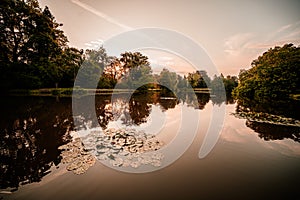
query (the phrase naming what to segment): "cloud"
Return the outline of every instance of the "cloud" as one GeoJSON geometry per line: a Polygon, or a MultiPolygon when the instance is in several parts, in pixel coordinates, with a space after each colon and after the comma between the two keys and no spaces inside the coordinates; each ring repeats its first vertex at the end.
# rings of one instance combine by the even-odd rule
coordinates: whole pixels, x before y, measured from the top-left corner
{"type": "Polygon", "coordinates": [[[191,72],[197,70],[193,68],[193,66],[183,59],[175,55],[169,54],[171,53],[162,52],[142,51],[148,58],[154,73],[160,73],[164,67],[170,71],[178,73],[178,74],[183,75],[188,74],[186,73],[191,72]]]}
{"type": "Polygon", "coordinates": [[[88,42],[84,44],[87,48],[92,49],[99,49],[100,47],[101,46],[102,46],[104,41],[102,39],[99,39],[95,40],[88,42]]]}
{"type": "Polygon", "coordinates": [[[288,24],[288,25],[283,26],[279,28],[276,32],[277,33],[283,32],[284,31],[288,29],[292,26],[292,24],[288,24]]]}
{"type": "Polygon", "coordinates": [[[151,65],[153,68],[153,72],[155,73],[159,73],[164,68],[172,69],[170,68],[173,67],[174,67],[175,63],[173,62],[175,62],[173,57],[164,56],[154,57],[150,56],[149,61],[151,65]]]}
{"type": "Polygon", "coordinates": [[[224,51],[223,58],[217,63],[222,69],[224,71],[231,74],[235,74],[239,72],[241,68],[248,68],[253,60],[255,59],[264,52],[273,47],[278,46],[282,46],[288,43],[292,43],[295,45],[300,45],[300,21],[292,24],[288,24],[278,28],[272,32],[264,35],[256,33],[251,32],[245,33],[240,33],[233,35],[229,37],[224,40],[224,51]]]}
{"type": "Polygon", "coordinates": [[[228,55],[233,56],[237,56],[250,54],[251,55],[260,53],[272,47],[277,46],[281,46],[287,43],[292,43],[296,45],[300,45],[300,21],[296,22],[296,23],[283,26],[271,33],[262,36],[252,33],[241,33],[237,34],[225,39],[224,44],[224,50],[228,55]]]}
{"type": "Polygon", "coordinates": [[[175,59],[174,57],[164,56],[160,56],[159,58],[158,56],[157,64],[158,64],[165,67],[170,67],[175,65],[175,59]]]}
{"type": "Polygon", "coordinates": [[[102,44],[103,44],[103,40],[99,39],[98,39],[96,40],[95,40],[88,42],[84,44],[87,48],[92,49],[99,49],[102,44]]]}
{"type": "Polygon", "coordinates": [[[277,45],[281,45],[286,43],[290,43],[299,44],[300,42],[300,21],[297,22],[293,24],[289,24],[280,28],[269,36],[266,42],[268,42],[273,45],[275,44],[273,43],[277,43],[277,45]]]}
{"type": "Polygon", "coordinates": [[[92,7],[78,0],[71,0],[71,2],[90,12],[91,13],[92,13],[104,19],[109,22],[118,26],[126,30],[131,30],[132,28],[123,24],[119,22],[113,18],[109,16],[104,13],[99,11],[92,7]]]}
{"type": "Polygon", "coordinates": [[[253,33],[241,33],[234,35],[226,39],[225,42],[224,47],[225,45],[225,49],[224,51],[230,55],[235,56],[239,56],[244,50],[249,48],[249,46],[251,46],[252,41],[255,36],[253,33]]]}

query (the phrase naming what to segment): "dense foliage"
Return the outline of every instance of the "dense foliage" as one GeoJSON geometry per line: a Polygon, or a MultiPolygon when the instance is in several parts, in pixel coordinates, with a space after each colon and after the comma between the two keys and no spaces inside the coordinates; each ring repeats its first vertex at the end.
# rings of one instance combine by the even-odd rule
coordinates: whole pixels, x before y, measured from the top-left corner
{"type": "Polygon", "coordinates": [[[225,88],[227,94],[231,94],[231,92],[237,85],[238,81],[236,76],[230,76],[224,77],[222,73],[219,77],[215,75],[212,80],[208,75],[206,71],[202,70],[190,73],[186,76],[182,76],[165,68],[158,74],[153,74],[148,57],[138,52],[126,52],[121,54],[120,58],[107,55],[105,48],[102,47],[98,50],[86,50],[84,56],[84,60],[80,74],[78,74],[78,86],[86,88],[95,88],[95,84],[98,80],[97,88],[101,88],[112,89],[116,87],[119,89],[134,89],[139,88],[139,90],[150,89],[162,89],[166,88],[175,91],[188,89],[188,84],[193,88],[211,89],[214,93],[225,88]]]}
{"type": "Polygon", "coordinates": [[[300,84],[300,48],[296,47],[291,44],[287,44],[282,47],[277,47],[269,49],[269,50],[252,62],[252,68],[248,70],[241,70],[239,77],[239,84],[237,88],[233,91],[234,96],[242,101],[248,101],[252,100],[259,102],[265,102],[277,100],[281,100],[288,99],[291,94],[295,94],[299,92],[300,84]]]}
{"type": "Polygon", "coordinates": [[[0,88],[28,88],[51,87],[57,87],[61,83],[65,86],[71,86],[75,75],[82,61],[82,51],[74,48],[70,48],[67,44],[68,41],[62,30],[59,27],[63,25],[56,22],[48,7],[41,9],[37,0],[3,0],[0,6],[0,52],[0,88]]]}
{"type": "Polygon", "coordinates": [[[159,89],[166,88],[173,90],[179,90],[186,89],[189,83],[192,88],[210,88],[215,91],[222,89],[223,83],[230,93],[232,88],[236,86],[237,80],[231,77],[217,76],[212,79],[207,75],[206,71],[198,71],[191,73],[183,77],[164,68],[159,74],[153,74],[148,58],[139,52],[125,52],[121,54],[119,58],[107,55],[105,48],[101,47],[97,50],[80,50],[68,46],[68,40],[64,33],[60,28],[63,25],[57,22],[47,6],[43,9],[41,9],[37,0],[3,0],[0,7],[0,88],[3,91],[14,89],[28,89],[62,87],[73,87],[76,77],[78,81],[76,85],[85,88],[104,88],[111,89],[116,87],[121,88],[159,89]]]}

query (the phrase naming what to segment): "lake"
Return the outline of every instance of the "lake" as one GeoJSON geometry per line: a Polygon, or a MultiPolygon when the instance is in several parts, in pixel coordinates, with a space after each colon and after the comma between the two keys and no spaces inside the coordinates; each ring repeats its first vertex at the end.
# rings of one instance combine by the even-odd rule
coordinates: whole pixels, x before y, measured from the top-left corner
{"type": "MultiPolygon", "coordinates": [[[[117,94],[113,96],[107,94],[97,95],[93,112],[72,116],[72,98],[52,97],[1,97],[0,129],[1,181],[0,199],[148,199],[287,199],[299,196],[300,176],[300,126],[269,123],[266,119],[262,121],[242,118],[236,115],[239,105],[231,99],[221,99],[205,93],[197,93],[195,98],[189,95],[175,96],[167,92],[148,92],[141,94],[134,94],[129,100],[127,94],[117,94]],[[211,119],[213,107],[222,107],[226,110],[220,136],[209,154],[200,160],[198,154],[209,127],[214,125],[211,119]],[[190,145],[182,153],[176,146],[164,153],[163,149],[176,140],[188,144],[187,137],[192,138],[190,145]],[[89,156],[90,166],[78,167],[71,165],[75,158],[89,156]],[[182,155],[167,166],[161,167],[175,154],[182,155]],[[135,173],[135,170],[149,170],[145,173],[135,173]],[[199,117],[199,124],[194,123],[194,116],[199,117]],[[181,140],[176,139],[182,129],[181,140]],[[96,112],[96,118],[89,114],[96,112]],[[75,147],[81,151],[69,150],[75,147]],[[191,135],[195,131],[195,138],[191,135]],[[74,141],[83,141],[75,144],[74,141]]],[[[290,104],[288,109],[283,108],[277,109],[287,112],[286,117],[293,117],[292,121],[299,120],[299,103],[290,104]]],[[[89,97],[78,97],[76,101],[82,105],[89,105],[89,97]]],[[[84,112],[84,108],[77,113],[84,112]]]]}

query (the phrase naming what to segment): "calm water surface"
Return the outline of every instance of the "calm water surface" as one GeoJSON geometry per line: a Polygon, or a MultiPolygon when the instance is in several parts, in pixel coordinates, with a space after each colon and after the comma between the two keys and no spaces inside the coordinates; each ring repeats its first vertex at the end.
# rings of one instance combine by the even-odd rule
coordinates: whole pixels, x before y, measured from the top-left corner
{"type": "MultiPolygon", "coordinates": [[[[300,195],[299,189],[300,183],[300,128],[252,121],[237,118],[231,114],[236,112],[237,105],[231,100],[226,101],[216,98],[210,99],[209,94],[197,94],[197,100],[187,95],[176,98],[172,95],[160,93],[149,93],[132,96],[130,101],[126,102],[125,96],[121,94],[116,97],[116,101],[112,102],[110,95],[101,95],[96,97],[96,109],[97,120],[87,115],[83,118],[72,117],[72,98],[36,97],[1,97],[0,130],[0,157],[1,172],[0,183],[1,189],[0,199],[172,199],[289,199],[300,195]],[[182,112],[197,112],[200,118],[197,135],[192,144],[180,158],[167,167],[150,173],[138,174],[121,172],[110,168],[97,161],[95,165],[89,168],[84,174],[78,175],[66,170],[66,165],[62,163],[61,151],[58,147],[71,141],[76,134],[73,121],[80,119],[82,124],[79,131],[87,133],[97,130],[104,130],[110,128],[129,127],[133,129],[157,134],[157,138],[167,144],[174,139],[179,128],[182,112]],[[198,153],[210,123],[212,106],[218,106],[226,104],[226,111],[225,120],[219,140],[208,156],[203,159],[198,159],[198,153]]],[[[78,101],[88,103],[84,97],[78,101]]],[[[292,116],[297,118],[297,112],[292,116]]],[[[297,106],[291,110],[298,110],[297,106]]]]}

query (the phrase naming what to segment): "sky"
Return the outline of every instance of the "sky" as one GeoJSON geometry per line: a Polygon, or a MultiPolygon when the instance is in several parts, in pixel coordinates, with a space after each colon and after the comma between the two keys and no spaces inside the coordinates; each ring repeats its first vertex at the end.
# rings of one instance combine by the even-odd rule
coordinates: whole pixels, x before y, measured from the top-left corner
{"type": "MultiPolygon", "coordinates": [[[[70,46],[86,49],[87,48],[95,48],[102,44],[102,42],[127,31],[147,27],[152,27],[172,30],[180,33],[193,40],[203,48],[214,64],[218,71],[226,75],[238,75],[240,69],[246,69],[250,67],[252,61],[270,48],[276,46],[281,46],[286,43],[292,43],[296,45],[300,45],[300,0],[228,0],[224,1],[218,0],[121,0],[39,0],[41,6],[43,7],[47,5],[57,21],[64,24],[62,29],[68,37],[70,46]]],[[[191,70],[186,61],[171,53],[164,53],[160,54],[159,51],[152,53],[149,50],[146,54],[152,62],[157,64],[179,66],[183,72],[191,70]]]]}

